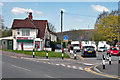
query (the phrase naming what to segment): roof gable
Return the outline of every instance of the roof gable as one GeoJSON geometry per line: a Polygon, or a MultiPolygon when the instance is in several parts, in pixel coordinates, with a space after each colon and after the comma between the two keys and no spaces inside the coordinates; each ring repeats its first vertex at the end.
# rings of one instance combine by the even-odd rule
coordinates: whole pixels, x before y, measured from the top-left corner
{"type": "Polygon", "coordinates": [[[29,28],[33,29],[37,28],[38,30],[38,36],[36,37],[44,39],[42,38],[44,38],[45,30],[47,26],[47,20],[32,20],[28,18],[24,19],[14,19],[12,26],[12,29],[21,28],[29,28]]]}

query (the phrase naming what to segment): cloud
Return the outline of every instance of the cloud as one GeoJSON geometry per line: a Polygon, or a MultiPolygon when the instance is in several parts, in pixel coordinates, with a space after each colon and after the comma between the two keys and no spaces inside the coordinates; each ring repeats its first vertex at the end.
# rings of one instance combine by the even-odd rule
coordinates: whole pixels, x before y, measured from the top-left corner
{"type": "Polygon", "coordinates": [[[0,2],[0,6],[3,6],[5,4],[1,3],[0,2]]]}
{"type": "Polygon", "coordinates": [[[105,6],[97,5],[91,5],[91,7],[95,10],[99,12],[103,12],[104,11],[109,12],[109,8],[108,10],[105,6]]]}
{"type": "Polygon", "coordinates": [[[65,9],[61,9],[61,11],[66,12],[66,10],[65,9]]]}
{"type": "Polygon", "coordinates": [[[41,13],[43,12],[30,9],[26,9],[17,7],[14,7],[11,11],[12,13],[16,15],[20,14],[24,14],[28,12],[34,12],[36,14],[43,14],[41,13]]]}
{"type": "Polygon", "coordinates": [[[80,19],[77,19],[77,22],[82,22],[84,20],[80,19]]]}
{"type": "Polygon", "coordinates": [[[44,13],[40,11],[35,11],[35,13],[40,15],[44,13]]]}
{"type": "MultiPolygon", "coordinates": [[[[12,13],[16,15],[21,14],[27,13],[28,11],[28,9],[21,8],[17,7],[14,7],[11,11],[12,13]]],[[[33,12],[33,10],[31,9],[29,9],[29,12],[33,12]]]]}

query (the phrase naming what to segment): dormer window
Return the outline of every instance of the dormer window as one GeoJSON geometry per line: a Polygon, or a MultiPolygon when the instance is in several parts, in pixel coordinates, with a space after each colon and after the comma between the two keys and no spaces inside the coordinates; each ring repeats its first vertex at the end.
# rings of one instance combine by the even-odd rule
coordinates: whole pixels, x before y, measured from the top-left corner
{"type": "Polygon", "coordinates": [[[30,36],[30,29],[22,29],[22,36],[30,36]]]}

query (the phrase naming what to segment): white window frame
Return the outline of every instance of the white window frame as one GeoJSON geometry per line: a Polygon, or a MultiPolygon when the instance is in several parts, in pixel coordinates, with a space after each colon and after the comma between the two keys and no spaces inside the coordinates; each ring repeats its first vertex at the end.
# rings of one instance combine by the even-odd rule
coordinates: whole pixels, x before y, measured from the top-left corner
{"type": "Polygon", "coordinates": [[[31,29],[22,29],[22,36],[30,36],[30,30],[31,29]],[[27,32],[29,30],[28,34],[27,32]],[[24,35],[23,33],[24,31],[24,35]]]}

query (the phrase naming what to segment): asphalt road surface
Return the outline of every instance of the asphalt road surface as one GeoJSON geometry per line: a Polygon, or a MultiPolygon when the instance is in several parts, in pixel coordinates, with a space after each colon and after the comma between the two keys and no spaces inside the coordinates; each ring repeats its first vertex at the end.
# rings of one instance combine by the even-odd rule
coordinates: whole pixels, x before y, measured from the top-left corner
{"type": "MultiPolygon", "coordinates": [[[[96,52],[96,57],[87,57],[83,58],[89,63],[94,64],[101,64],[102,62],[102,55],[105,55],[106,59],[106,62],[108,62],[107,59],[108,55],[107,54],[106,56],[107,52],[96,52]]],[[[112,60],[113,63],[118,61],[118,56],[111,56],[112,60]]],[[[80,53],[77,54],[81,55],[81,51],[80,53]]]]}
{"type": "Polygon", "coordinates": [[[42,62],[38,62],[27,60],[16,58],[12,58],[8,56],[3,55],[2,58],[2,77],[5,78],[105,78],[107,77],[100,76],[95,74],[89,73],[83,70],[72,69],[65,67],[61,66],[57,66],[43,63],[42,62]]]}

